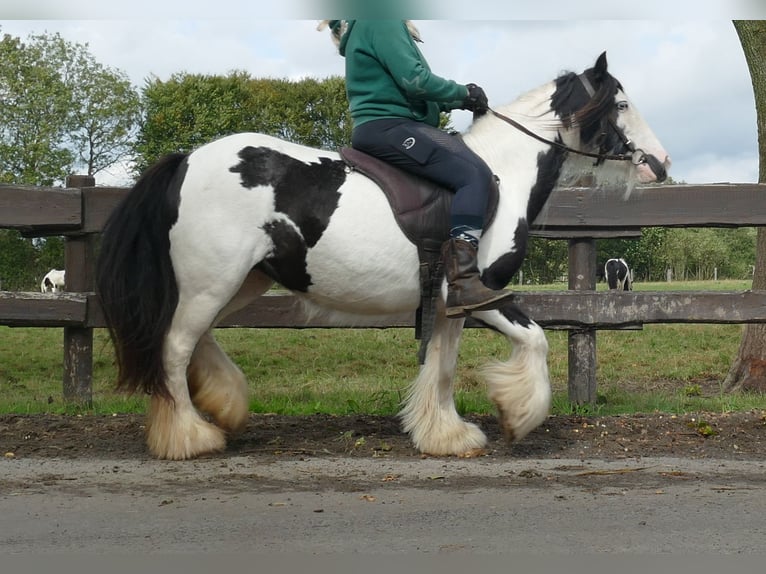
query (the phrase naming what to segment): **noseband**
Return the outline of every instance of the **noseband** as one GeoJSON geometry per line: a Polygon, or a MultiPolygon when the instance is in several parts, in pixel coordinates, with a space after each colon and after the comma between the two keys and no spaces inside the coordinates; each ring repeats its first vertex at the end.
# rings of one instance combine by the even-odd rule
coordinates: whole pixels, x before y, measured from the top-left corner
{"type": "MultiPolygon", "coordinates": [[[[489,110],[493,115],[527,135],[544,143],[572,153],[596,159],[596,166],[607,160],[622,161],[629,161],[636,166],[647,163],[658,177],[666,171],[657,158],[636,147],[634,143],[625,135],[622,129],[618,127],[611,116],[606,116],[602,121],[602,137],[606,137],[606,126],[611,127],[619,137],[623,145],[630,153],[611,154],[604,152],[594,153],[572,148],[560,142],[549,140],[533,132],[518,122],[490,108],[489,110]]],[[[596,92],[584,73],[577,76],[585,90],[592,99],[596,92]]]]}

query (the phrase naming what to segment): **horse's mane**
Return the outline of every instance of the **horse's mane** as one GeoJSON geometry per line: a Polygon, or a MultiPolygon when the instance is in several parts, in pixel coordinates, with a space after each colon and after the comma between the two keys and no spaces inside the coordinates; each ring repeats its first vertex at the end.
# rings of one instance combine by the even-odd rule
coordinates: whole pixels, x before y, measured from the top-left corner
{"type": "Polygon", "coordinates": [[[595,80],[593,68],[584,73],[591,83],[597,87],[594,95],[583,105],[582,95],[580,91],[581,85],[578,74],[571,72],[565,72],[555,79],[556,90],[551,100],[551,107],[558,111],[562,122],[566,128],[576,126],[580,128],[582,141],[590,141],[600,128],[601,120],[607,115],[614,105],[614,95],[618,89],[622,89],[619,81],[610,74],[605,73],[595,80]]]}

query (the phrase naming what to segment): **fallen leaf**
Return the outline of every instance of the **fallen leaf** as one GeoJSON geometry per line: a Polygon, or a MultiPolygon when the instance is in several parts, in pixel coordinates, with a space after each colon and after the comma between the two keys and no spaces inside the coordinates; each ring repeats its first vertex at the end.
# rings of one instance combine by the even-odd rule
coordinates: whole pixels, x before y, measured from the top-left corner
{"type": "Polygon", "coordinates": [[[475,448],[460,454],[459,453],[458,458],[475,458],[488,455],[488,451],[483,448],[475,448]]]}

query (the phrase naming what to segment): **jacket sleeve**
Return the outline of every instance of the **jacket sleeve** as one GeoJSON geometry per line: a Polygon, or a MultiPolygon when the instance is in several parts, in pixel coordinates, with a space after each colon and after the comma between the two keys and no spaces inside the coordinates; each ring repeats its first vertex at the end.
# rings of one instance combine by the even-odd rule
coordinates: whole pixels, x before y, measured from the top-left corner
{"type": "Polygon", "coordinates": [[[422,55],[412,40],[404,22],[400,21],[378,21],[371,31],[371,44],[377,58],[391,75],[397,85],[410,99],[437,102],[442,112],[460,107],[467,96],[467,89],[457,82],[443,78],[431,72],[422,55]]]}

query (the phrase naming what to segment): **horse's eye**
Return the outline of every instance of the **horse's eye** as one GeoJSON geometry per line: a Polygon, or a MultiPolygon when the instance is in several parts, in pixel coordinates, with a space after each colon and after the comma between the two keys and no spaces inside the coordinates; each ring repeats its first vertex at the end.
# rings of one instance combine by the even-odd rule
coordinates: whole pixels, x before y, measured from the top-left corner
{"type": "Polygon", "coordinates": [[[627,101],[618,101],[616,105],[617,110],[621,112],[627,111],[629,106],[627,101]]]}

